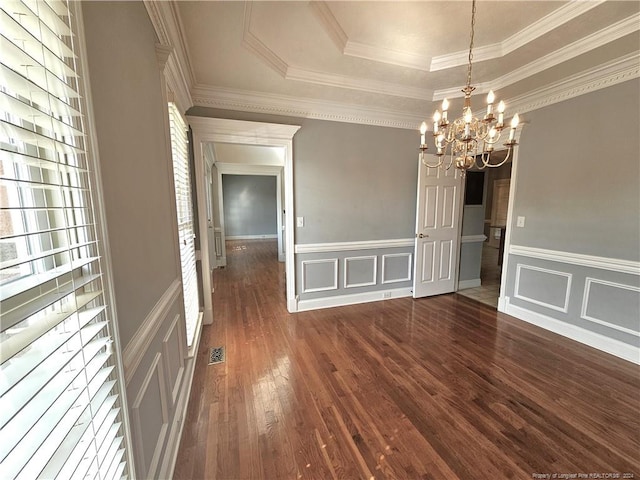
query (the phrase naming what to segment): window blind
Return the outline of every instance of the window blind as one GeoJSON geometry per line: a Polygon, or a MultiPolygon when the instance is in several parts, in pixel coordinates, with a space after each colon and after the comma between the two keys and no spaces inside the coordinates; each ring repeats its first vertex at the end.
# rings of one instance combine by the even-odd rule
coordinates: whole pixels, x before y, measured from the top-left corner
{"type": "Polygon", "coordinates": [[[125,478],[128,474],[116,364],[111,346],[113,328],[103,288],[104,274],[99,252],[86,148],[82,98],[79,94],[79,71],[74,45],[76,38],[68,3],[58,0],[3,0],[0,4],[0,194],[0,429],[0,478],[23,479],[125,478]]]}
{"type": "Polygon", "coordinates": [[[185,315],[187,343],[190,348],[194,339],[199,313],[199,303],[195,251],[194,223],[188,149],[187,127],[175,104],[170,101],[169,106],[169,115],[175,190],[182,279],[185,308],[185,315]]]}

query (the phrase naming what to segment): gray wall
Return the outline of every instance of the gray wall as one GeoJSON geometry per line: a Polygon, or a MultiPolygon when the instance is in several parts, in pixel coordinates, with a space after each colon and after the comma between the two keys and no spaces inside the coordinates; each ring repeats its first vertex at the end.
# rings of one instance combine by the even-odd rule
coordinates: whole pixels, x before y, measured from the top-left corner
{"type": "MultiPolygon", "coordinates": [[[[459,282],[475,281],[479,287],[480,283],[482,248],[483,243],[481,240],[469,242],[465,242],[465,236],[474,236],[483,235],[484,227],[484,205],[465,205],[463,209],[462,228],[462,240],[460,252],[459,275],[459,282]]],[[[465,286],[462,282],[461,288],[465,286]]]]}
{"type": "Polygon", "coordinates": [[[258,236],[265,235],[272,236],[277,235],[277,189],[275,176],[248,175],[236,175],[222,174],[222,180],[225,232],[226,237],[258,236]]]}
{"type": "Polygon", "coordinates": [[[294,138],[295,215],[305,217],[305,227],[296,230],[296,244],[408,238],[414,237],[417,175],[417,137],[414,131],[332,122],[305,120],[300,130],[294,138]]]}
{"type": "MultiPolygon", "coordinates": [[[[404,239],[414,237],[418,157],[417,150],[418,135],[416,131],[317,120],[219,110],[202,107],[193,107],[188,111],[188,115],[300,125],[300,129],[293,138],[295,217],[304,217],[304,227],[295,229],[295,245],[404,239]]],[[[301,300],[315,300],[325,297],[371,293],[383,298],[383,291],[407,289],[411,286],[411,273],[406,266],[414,248],[408,247],[332,251],[329,245],[323,252],[296,254],[296,288],[301,300]],[[387,268],[383,277],[383,265],[387,268]]]]}
{"type": "Polygon", "coordinates": [[[295,243],[299,244],[406,238],[413,237],[415,225],[415,205],[417,177],[417,132],[408,130],[260,114],[256,114],[199,107],[193,107],[186,113],[196,116],[301,125],[293,139],[294,167],[295,215],[305,217],[305,226],[295,230],[295,243]]]}
{"type": "Polygon", "coordinates": [[[155,54],[155,33],[141,2],[87,2],[83,6],[90,78],[99,149],[113,268],[119,327],[122,345],[126,346],[146,316],[180,271],[176,260],[174,222],[170,212],[175,211],[175,200],[171,194],[172,173],[165,140],[164,98],[161,87],[161,77],[155,54]]]}
{"type": "Polygon", "coordinates": [[[633,80],[528,113],[525,118],[530,122],[522,133],[518,164],[518,181],[514,207],[515,214],[526,216],[526,228],[513,228],[511,241],[515,244],[630,260],[640,261],[640,182],[639,87],[638,80],[633,80]]]}
{"type": "Polygon", "coordinates": [[[82,8],[86,37],[89,72],[106,212],[119,329],[126,386],[126,409],[130,418],[136,478],[169,478],[179,441],[180,422],[187,404],[189,387],[195,362],[186,349],[183,300],[178,256],[172,169],[167,140],[168,132],[166,97],[155,51],[156,35],[142,2],[83,2],[82,8]]]}
{"type": "Polygon", "coordinates": [[[510,254],[506,281],[509,304],[542,317],[550,318],[636,346],[640,343],[636,332],[640,331],[640,277],[634,271],[640,258],[640,140],[640,90],[636,79],[528,113],[525,117],[529,122],[522,134],[517,166],[511,244],[526,249],[518,255],[510,254]],[[525,228],[515,228],[516,216],[525,216],[525,228]],[[551,251],[551,259],[539,255],[551,251]]]}

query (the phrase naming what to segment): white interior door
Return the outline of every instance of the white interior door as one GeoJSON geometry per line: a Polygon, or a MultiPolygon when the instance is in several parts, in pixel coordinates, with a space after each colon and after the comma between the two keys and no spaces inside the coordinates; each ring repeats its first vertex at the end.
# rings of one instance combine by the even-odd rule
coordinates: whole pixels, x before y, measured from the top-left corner
{"type": "MultiPolygon", "coordinates": [[[[456,291],[457,285],[463,188],[461,172],[453,167],[448,170],[427,167],[419,161],[416,219],[415,253],[413,283],[413,297],[417,298],[456,291]]],[[[438,161],[435,156],[427,155],[428,163],[434,164],[438,161]]]]}

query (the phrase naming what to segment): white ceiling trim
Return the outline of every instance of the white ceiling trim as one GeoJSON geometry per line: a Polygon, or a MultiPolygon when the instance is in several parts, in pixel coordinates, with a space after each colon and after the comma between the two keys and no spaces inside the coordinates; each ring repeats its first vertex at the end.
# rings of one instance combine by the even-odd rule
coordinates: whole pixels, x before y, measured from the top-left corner
{"type": "Polygon", "coordinates": [[[289,80],[293,80],[333,87],[349,89],[365,92],[431,101],[433,97],[433,91],[369,79],[365,79],[346,76],[313,71],[293,66],[289,66],[284,77],[289,80]]]}
{"type": "Polygon", "coordinates": [[[314,1],[309,4],[313,12],[332,40],[340,51],[343,52],[348,40],[348,37],[336,19],[325,1],[314,1]]]}
{"type": "MultiPolygon", "coordinates": [[[[396,111],[370,109],[365,107],[318,100],[202,86],[197,86],[192,91],[192,96],[196,105],[200,106],[247,112],[288,116],[408,129],[416,129],[424,119],[419,116],[396,111]]],[[[548,86],[508,100],[511,110],[523,113],[537,109],[626,81],[640,77],[640,54],[634,53],[565,79],[548,86]]]]}
{"type": "Polygon", "coordinates": [[[510,99],[510,111],[526,112],[534,110],[620,83],[640,77],[640,54],[635,52],[607,63],[564,79],[552,85],[538,89],[523,95],[510,99]]]}
{"type": "MultiPolygon", "coordinates": [[[[497,90],[513,84],[580,55],[634,32],[640,30],[640,13],[636,13],[614,24],[608,26],[573,43],[544,56],[507,74],[490,81],[476,84],[476,93],[486,93],[491,89],[497,90]]],[[[462,90],[463,86],[458,86],[434,91],[433,101],[437,101],[446,98],[455,98],[463,96],[462,90]]]]}
{"type": "Polygon", "coordinates": [[[389,95],[408,98],[431,101],[434,91],[392,83],[310,70],[290,65],[271,49],[251,31],[251,24],[252,6],[251,2],[246,2],[244,11],[243,34],[242,45],[257,56],[282,77],[287,80],[297,81],[331,87],[349,89],[369,93],[389,95]]]}
{"type": "Polygon", "coordinates": [[[165,59],[168,67],[165,71],[171,88],[176,97],[176,102],[183,113],[193,104],[189,88],[194,84],[194,78],[181,31],[179,15],[172,3],[152,0],[144,0],[144,4],[156,34],[159,40],[160,45],[166,49],[167,59],[165,59]]]}
{"type": "Polygon", "coordinates": [[[339,23],[331,11],[326,1],[316,1],[310,3],[311,9],[329,36],[333,41],[341,53],[345,55],[397,66],[407,67],[424,71],[429,71],[429,57],[423,56],[408,52],[376,47],[362,43],[350,41],[339,23]]]}
{"type": "Polygon", "coordinates": [[[344,55],[365,59],[392,65],[406,67],[423,71],[429,71],[429,57],[412,53],[389,49],[381,47],[375,47],[370,45],[349,40],[346,43],[343,50],[344,55]]]}
{"type": "Polygon", "coordinates": [[[192,90],[192,95],[195,105],[199,106],[256,113],[260,113],[352,123],[408,129],[415,129],[422,122],[422,117],[395,111],[374,109],[360,106],[320,100],[231,89],[218,88],[199,85],[192,90]]]}
{"type": "MultiPolygon", "coordinates": [[[[489,45],[474,48],[474,61],[478,62],[490,60],[504,56],[516,50],[585,13],[604,2],[605,0],[586,1],[582,0],[574,0],[547,15],[501,42],[489,45]]],[[[437,71],[464,65],[468,63],[468,50],[432,57],[430,71],[437,71]]]]}
{"type": "Polygon", "coordinates": [[[220,174],[229,174],[252,175],[265,175],[274,176],[282,173],[284,165],[280,166],[257,165],[251,164],[240,164],[217,162],[216,166],[220,174]]]}
{"type": "Polygon", "coordinates": [[[250,29],[252,9],[252,2],[245,2],[244,16],[243,21],[243,34],[242,45],[261,59],[274,70],[283,77],[285,77],[288,67],[287,63],[261,41],[257,36],[252,33],[250,29]]]}

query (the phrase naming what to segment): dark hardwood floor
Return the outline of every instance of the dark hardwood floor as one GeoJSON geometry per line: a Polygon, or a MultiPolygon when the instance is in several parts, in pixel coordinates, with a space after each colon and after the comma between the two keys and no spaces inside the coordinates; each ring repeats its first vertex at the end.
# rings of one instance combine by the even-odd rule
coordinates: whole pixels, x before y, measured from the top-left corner
{"type": "Polygon", "coordinates": [[[237,241],[227,243],[228,268],[215,270],[214,324],[204,328],[175,474],[175,479],[512,479],[555,478],[640,478],[640,370],[637,366],[517,320],[473,300],[454,294],[418,300],[407,298],[293,314],[286,312],[283,264],[277,264],[275,241],[237,241]],[[226,363],[208,366],[208,348],[226,346],[226,363]]]}

